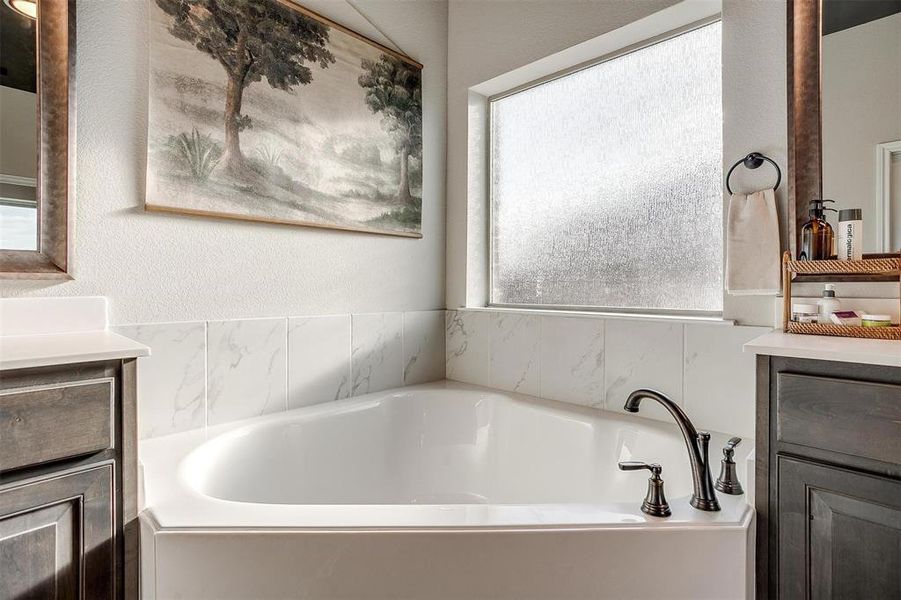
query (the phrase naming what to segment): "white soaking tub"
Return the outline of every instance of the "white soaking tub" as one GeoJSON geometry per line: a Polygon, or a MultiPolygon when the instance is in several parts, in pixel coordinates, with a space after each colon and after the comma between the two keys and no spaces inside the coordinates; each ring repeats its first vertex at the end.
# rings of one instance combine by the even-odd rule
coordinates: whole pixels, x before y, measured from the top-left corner
{"type": "MultiPolygon", "coordinates": [[[[430,599],[745,598],[753,579],[753,512],[746,497],[718,494],[722,512],[702,512],[690,507],[691,480],[686,446],[676,425],[448,382],[442,382],[369,395],[142,442],[140,450],[144,481],[142,584],[145,599],[307,598],[430,599]],[[673,515],[666,519],[646,516],[639,509],[647,488],[648,472],[619,472],[618,460],[660,462],[673,515]]],[[[753,443],[740,444],[737,460],[740,479],[748,489],[746,459],[753,443]]],[[[715,478],[726,436],[714,433],[710,448],[715,478]]]]}

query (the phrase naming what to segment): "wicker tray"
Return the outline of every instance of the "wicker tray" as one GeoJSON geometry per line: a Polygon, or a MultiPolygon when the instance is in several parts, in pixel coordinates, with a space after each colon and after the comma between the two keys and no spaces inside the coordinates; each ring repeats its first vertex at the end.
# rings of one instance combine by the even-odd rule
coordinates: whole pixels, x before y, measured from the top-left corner
{"type": "Polygon", "coordinates": [[[789,273],[827,275],[858,274],[874,274],[897,275],[901,266],[901,258],[869,258],[860,260],[826,260],[806,261],[790,260],[785,263],[789,273]]]}
{"type": "Polygon", "coordinates": [[[901,256],[890,258],[874,258],[852,261],[829,260],[807,261],[792,260],[789,251],[783,254],[783,330],[788,333],[890,340],[901,340],[901,326],[879,327],[846,326],[833,324],[825,324],[799,323],[791,321],[791,306],[792,300],[791,287],[794,274],[838,275],[853,274],[875,274],[890,275],[901,279],[901,256]]]}
{"type": "Polygon", "coordinates": [[[881,327],[871,327],[849,326],[830,324],[802,323],[789,321],[785,330],[789,333],[830,336],[851,337],[890,340],[901,340],[901,326],[881,327]]]}

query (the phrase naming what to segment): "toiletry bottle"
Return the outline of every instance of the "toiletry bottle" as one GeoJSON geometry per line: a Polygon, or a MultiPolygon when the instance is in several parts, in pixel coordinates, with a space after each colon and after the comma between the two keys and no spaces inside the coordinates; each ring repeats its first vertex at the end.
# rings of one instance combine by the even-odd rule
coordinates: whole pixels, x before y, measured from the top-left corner
{"type": "Polygon", "coordinates": [[[840,301],[835,298],[834,284],[826,284],[821,299],[817,301],[818,311],[818,323],[831,323],[831,315],[840,309],[841,305],[840,301]]]}
{"type": "Polygon", "coordinates": [[[825,208],[825,202],[835,202],[831,200],[814,199],[809,204],[809,219],[801,228],[801,247],[798,260],[822,260],[829,259],[832,254],[833,238],[833,229],[825,219],[824,214],[826,210],[835,210],[825,208]]]}
{"type": "Polygon", "coordinates": [[[839,211],[839,222],[837,240],[837,256],[839,260],[862,260],[862,238],[863,232],[862,213],[861,209],[843,209],[839,211]]]}

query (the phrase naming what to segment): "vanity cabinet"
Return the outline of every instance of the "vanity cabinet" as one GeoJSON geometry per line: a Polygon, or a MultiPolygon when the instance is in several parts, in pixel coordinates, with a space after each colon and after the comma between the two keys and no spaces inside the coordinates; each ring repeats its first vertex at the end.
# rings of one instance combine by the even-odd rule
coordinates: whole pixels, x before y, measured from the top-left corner
{"type": "Polygon", "coordinates": [[[756,477],[758,598],[901,598],[901,401],[901,368],[770,356],[758,356],[757,458],[756,477]]]}
{"type": "Polygon", "coordinates": [[[779,484],[778,519],[780,523],[779,538],[779,598],[901,598],[901,481],[781,456],[778,460],[779,484]]]}
{"type": "Polygon", "coordinates": [[[137,598],[138,562],[136,476],[135,359],[9,370],[0,373],[0,599],[104,599],[137,598]]]}

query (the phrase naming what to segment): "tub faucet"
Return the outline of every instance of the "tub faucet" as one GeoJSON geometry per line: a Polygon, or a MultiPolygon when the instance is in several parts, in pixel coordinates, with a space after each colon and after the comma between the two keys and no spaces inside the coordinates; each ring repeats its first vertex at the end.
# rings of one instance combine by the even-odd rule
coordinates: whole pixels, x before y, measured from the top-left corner
{"type": "Polygon", "coordinates": [[[624,410],[631,413],[638,413],[641,400],[647,398],[655,400],[670,412],[682,432],[688,451],[692,474],[693,486],[693,492],[690,502],[691,506],[703,511],[719,511],[720,507],[717,500],[712,479],[708,466],[708,448],[710,437],[708,432],[698,432],[686,414],[678,405],[661,393],[650,389],[638,389],[630,394],[624,406],[624,410]]]}

